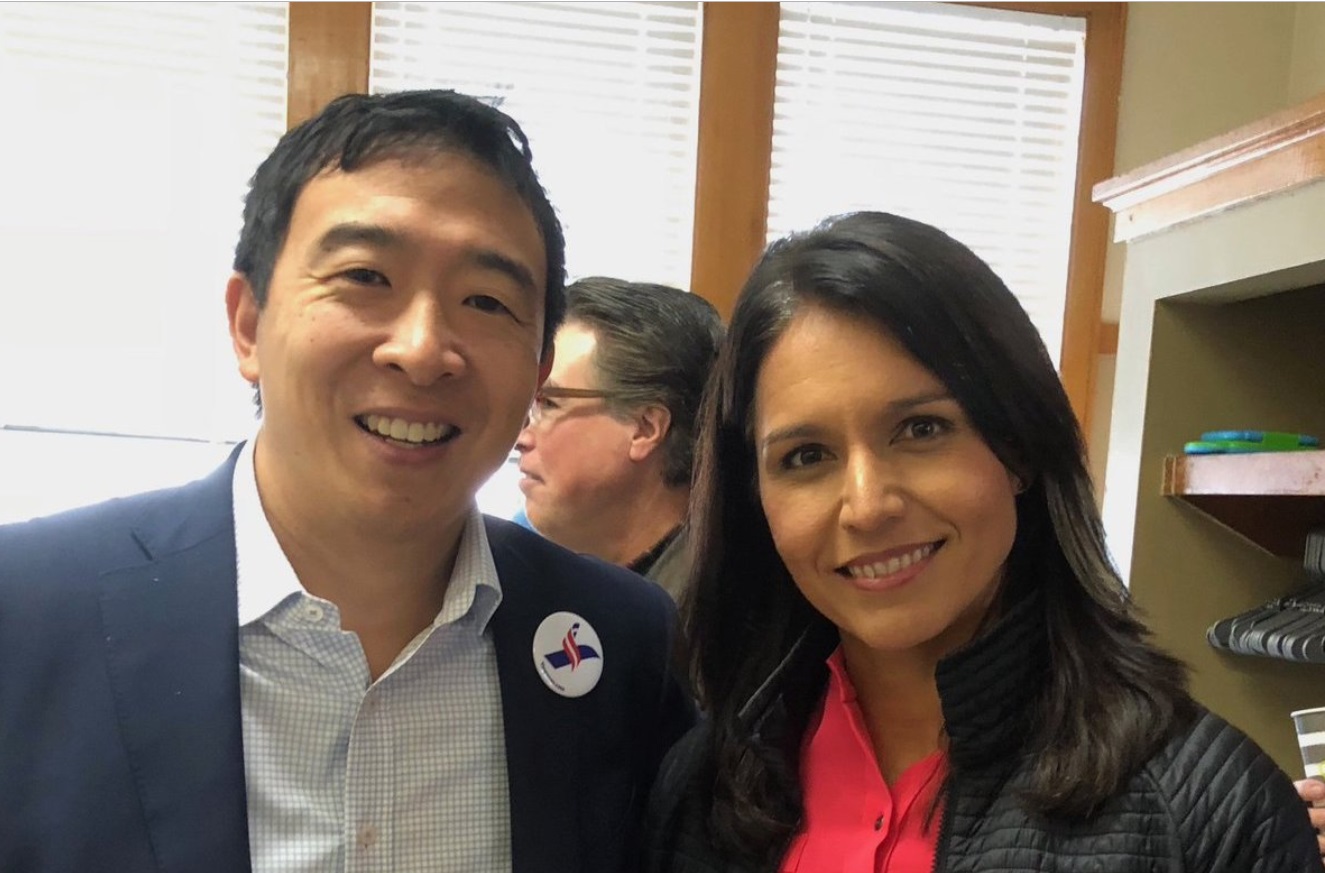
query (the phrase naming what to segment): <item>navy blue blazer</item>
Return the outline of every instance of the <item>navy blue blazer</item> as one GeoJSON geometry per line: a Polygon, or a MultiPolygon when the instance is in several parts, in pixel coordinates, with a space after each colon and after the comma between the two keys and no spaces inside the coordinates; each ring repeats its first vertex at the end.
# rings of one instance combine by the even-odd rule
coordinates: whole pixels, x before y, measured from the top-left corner
{"type": "MultiPolygon", "coordinates": [[[[28,873],[234,872],[250,870],[240,709],[235,554],[231,486],[234,456],[209,477],[182,487],[128,498],[0,529],[0,870],[28,873]]],[[[676,614],[666,593],[625,570],[569,552],[514,524],[488,519],[488,533],[504,597],[490,625],[498,662],[508,764],[514,873],[635,870],[643,805],[663,754],[695,719],[690,697],[669,667],[676,614]],[[606,658],[597,688],[579,699],[560,698],[536,676],[531,641],[542,618],[557,610],[578,613],[597,630],[606,658]]]]}

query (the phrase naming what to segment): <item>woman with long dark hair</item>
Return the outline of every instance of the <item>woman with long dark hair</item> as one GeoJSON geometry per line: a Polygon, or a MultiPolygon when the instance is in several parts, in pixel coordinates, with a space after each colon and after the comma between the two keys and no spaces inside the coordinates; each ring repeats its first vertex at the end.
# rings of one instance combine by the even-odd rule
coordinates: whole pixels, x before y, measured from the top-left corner
{"type": "Polygon", "coordinates": [[[692,676],[709,719],[673,749],[655,785],[649,820],[647,868],[658,873],[717,871],[979,871],[1301,873],[1321,867],[1307,813],[1288,779],[1250,739],[1190,699],[1182,665],[1152,645],[1107,554],[1075,417],[1038,334],[1019,303],[989,267],[964,246],[926,224],[886,214],[858,212],[773,244],[755,268],[736,306],[707,401],[691,522],[696,564],[686,613],[692,676]]]}

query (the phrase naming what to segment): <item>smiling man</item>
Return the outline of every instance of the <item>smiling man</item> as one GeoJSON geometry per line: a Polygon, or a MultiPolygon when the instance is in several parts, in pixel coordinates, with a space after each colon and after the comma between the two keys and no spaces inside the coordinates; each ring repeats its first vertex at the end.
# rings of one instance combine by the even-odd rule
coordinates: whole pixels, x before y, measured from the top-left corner
{"type": "Polygon", "coordinates": [[[516,526],[482,517],[473,504],[476,489],[504,460],[552,363],[552,340],[563,312],[563,239],[518,125],[499,111],[451,91],[344,97],[285,136],[254,176],[225,303],[239,371],[258,390],[259,430],[223,467],[201,482],[0,529],[0,774],[8,802],[0,823],[0,869],[43,871],[615,871],[633,868],[640,808],[661,755],[694,718],[688,697],[667,666],[675,612],[663,593],[620,569],[572,554],[516,526]]]}

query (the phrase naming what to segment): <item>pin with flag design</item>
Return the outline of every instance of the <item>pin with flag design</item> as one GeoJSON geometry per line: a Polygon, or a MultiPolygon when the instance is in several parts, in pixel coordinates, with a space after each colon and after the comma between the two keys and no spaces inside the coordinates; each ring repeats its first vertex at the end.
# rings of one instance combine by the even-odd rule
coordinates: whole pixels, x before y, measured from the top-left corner
{"type": "Polygon", "coordinates": [[[571,612],[557,612],[548,616],[540,623],[533,640],[533,656],[539,676],[551,690],[565,697],[578,697],[588,693],[598,684],[603,668],[603,655],[602,644],[593,628],[583,617],[571,612]]]}

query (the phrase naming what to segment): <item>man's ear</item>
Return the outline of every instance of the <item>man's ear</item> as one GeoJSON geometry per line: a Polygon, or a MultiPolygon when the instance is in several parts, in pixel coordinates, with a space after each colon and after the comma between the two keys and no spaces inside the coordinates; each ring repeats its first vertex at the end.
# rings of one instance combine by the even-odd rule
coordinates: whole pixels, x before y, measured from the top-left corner
{"type": "Polygon", "coordinates": [[[654,452],[660,450],[670,429],[671,419],[670,411],[664,406],[652,404],[643,408],[635,417],[635,430],[631,438],[629,457],[635,461],[641,461],[647,458],[654,452]]]}
{"type": "Polygon", "coordinates": [[[258,384],[260,371],[257,344],[257,337],[260,309],[249,280],[244,274],[235,272],[226,285],[226,305],[230,335],[241,375],[251,384],[258,384]]]}

